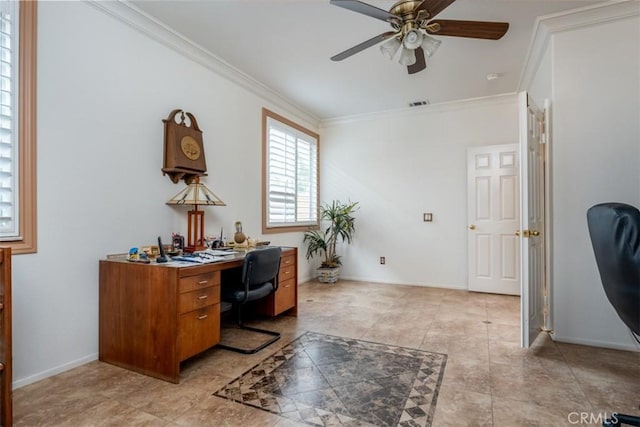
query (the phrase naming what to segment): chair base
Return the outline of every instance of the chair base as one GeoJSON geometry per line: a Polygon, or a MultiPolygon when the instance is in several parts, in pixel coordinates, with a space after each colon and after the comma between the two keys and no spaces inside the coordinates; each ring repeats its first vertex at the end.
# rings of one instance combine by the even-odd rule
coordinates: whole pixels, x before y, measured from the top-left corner
{"type": "Polygon", "coordinates": [[[240,353],[245,354],[254,354],[275,342],[280,339],[281,335],[279,332],[272,331],[251,327],[239,323],[238,328],[260,333],[273,337],[265,342],[254,348],[248,349],[221,344],[218,344],[218,347],[240,353]]]}
{"type": "Polygon", "coordinates": [[[622,414],[613,414],[611,418],[607,419],[603,422],[603,427],[619,427],[623,425],[628,425],[633,426],[640,427],[640,416],[634,416],[622,414]]]}

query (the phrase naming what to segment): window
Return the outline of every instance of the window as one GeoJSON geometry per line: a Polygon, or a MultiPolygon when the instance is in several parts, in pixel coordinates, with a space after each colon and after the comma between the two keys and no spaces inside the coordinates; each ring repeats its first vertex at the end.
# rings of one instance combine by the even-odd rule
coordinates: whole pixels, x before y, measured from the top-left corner
{"type": "Polygon", "coordinates": [[[36,218],[35,139],[36,29],[37,1],[14,1],[0,0],[0,245],[12,247],[13,253],[31,253],[36,251],[36,218]]]}
{"type": "Polygon", "coordinates": [[[271,233],[306,230],[310,226],[318,226],[318,157],[319,139],[318,135],[266,109],[263,109],[263,233],[271,233]]]}

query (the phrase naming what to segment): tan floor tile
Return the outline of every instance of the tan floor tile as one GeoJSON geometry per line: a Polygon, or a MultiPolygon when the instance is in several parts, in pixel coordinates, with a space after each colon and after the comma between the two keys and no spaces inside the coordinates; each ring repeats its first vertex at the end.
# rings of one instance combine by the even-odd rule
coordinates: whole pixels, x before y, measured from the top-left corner
{"type": "Polygon", "coordinates": [[[485,300],[488,308],[507,308],[511,309],[515,312],[520,312],[520,297],[518,296],[507,295],[493,294],[486,294],[485,300]]]}
{"type": "Polygon", "coordinates": [[[558,347],[572,369],[579,381],[589,381],[623,383],[627,383],[636,384],[640,383],[640,352],[629,352],[617,350],[558,343],[558,347]]]}
{"type": "Polygon", "coordinates": [[[464,301],[460,302],[456,301],[442,301],[439,307],[440,307],[439,315],[448,314],[456,314],[456,313],[465,315],[470,318],[480,318],[483,320],[487,320],[487,311],[484,302],[470,301],[464,301]]]}
{"type": "Polygon", "coordinates": [[[491,396],[487,394],[466,390],[457,387],[449,386],[443,384],[440,391],[432,425],[434,427],[492,426],[491,396]]]}
{"type": "Polygon", "coordinates": [[[173,384],[163,381],[147,388],[143,393],[129,396],[126,403],[133,407],[167,421],[171,421],[195,407],[203,400],[210,397],[212,390],[204,390],[200,388],[196,388],[189,384],[173,384]]]}
{"type": "Polygon", "coordinates": [[[174,420],[175,424],[185,427],[235,427],[239,426],[248,427],[264,427],[275,426],[282,418],[275,415],[249,406],[240,404],[226,399],[213,396],[203,401],[195,408],[174,420]]]}
{"type": "Polygon", "coordinates": [[[491,394],[491,381],[489,365],[486,361],[458,360],[453,356],[447,360],[443,383],[444,384],[480,393],[491,394]]]}
{"type": "Polygon", "coordinates": [[[508,341],[518,343],[520,343],[521,337],[520,326],[518,325],[500,324],[491,322],[487,325],[489,338],[490,340],[503,341],[508,341]]]}
{"type": "Polygon", "coordinates": [[[588,401],[579,384],[566,365],[548,365],[544,367],[536,366],[520,366],[490,363],[491,391],[493,396],[528,402],[570,411],[583,406],[588,401]]]}
{"type": "Polygon", "coordinates": [[[440,308],[435,317],[436,320],[445,321],[471,320],[475,321],[479,321],[483,322],[487,320],[486,310],[476,310],[466,311],[458,307],[451,307],[450,305],[442,304],[440,308]]]}
{"type": "Polygon", "coordinates": [[[490,359],[492,363],[496,363],[512,365],[525,366],[537,365],[543,367],[547,364],[565,364],[564,358],[553,342],[549,339],[540,344],[531,346],[529,349],[521,349],[519,342],[511,341],[499,341],[489,340],[489,349],[490,359]]]}
{"type": "Polygon", "coordinates": [[[634,383],[622,382],[616,383],[601,381],[592,381],[586,382],[580,381],[580,387],[586,395],[594,410],[598,412],[616,412],[633,415],[640,416],[640,383],[636,382],[634,383]]]}
{"type": "Polygon", "coordinates": [[[519,310],[515,310],[509,307],[507,308],[491,308],[487,305],[487,319],[493,323],[507,325],[513,325],[519,328],[521,322],[519,310]]]}
{"type": "Polygon", "coordinates": [[[83,413],[71,417],[57,425],[61,427],[76,427],[80,426],[85,427],[120,427],[124,425],[132,425],[148,427],[165,426],[167,422],[159,418],[141,410],[136,409],[119,402],[111,400],[107,400],[90,408],[83,413]]]}
{"type": "Polygon", "coordinates": [[[371,329],[366,332],[362,337],[363,340],[368,341],[387,344],[392,345],[397,345],[398,337],[398,331],[390,328],[388,329],[371,329]]]}
{"type": "Polygon", "coordinates": [[[580,413],[590,411],[589,406],[581,407],[575,407],[572,411],[537,405],[533,403],[519,401],[505,398],[493,397],[493,421],[495,426],[576,426],[575,420],[579,420],[580,413]]]}
{"type": "Polygon", "coordinates": [[[462,337],[467,336],[481,338],[487,338],[487,325],[482,319],[474,319],[470,320],[466,319],[460,319],[458,320],[436,320],[432,322],[426,336],[437,335],[457,336],[462,337]]]}
{"type": "Polygon", "coordinates": [[[424,350],[448,354],[450,360],[465,361],[483,362],[488,366],[489,359],[488,340],[485,338],[470,336],[455,336],[428,334],[423,341],[419,348],[424,350]]]}

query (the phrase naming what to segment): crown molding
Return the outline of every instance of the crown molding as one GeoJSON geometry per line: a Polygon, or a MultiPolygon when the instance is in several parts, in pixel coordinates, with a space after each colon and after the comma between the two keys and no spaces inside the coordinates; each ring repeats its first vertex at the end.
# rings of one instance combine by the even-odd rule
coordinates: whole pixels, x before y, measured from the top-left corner
{"type": "Polygon", "coordinates": [[[558,33],[586,27],[606,22],[624,19],[640,15],[640,0],[612,0],[607,2],[544,16],[536,18],[533,33],[529,46],[525,64],[523,68],[518,86],[518,91],[526,90],[531,83],[539,67],[552,35],[558,33]]]}
{"type": "Polygon", "coordinates": [[[328,128],[334,126],[352,123],[384,119],[408,117],[430,113],[435,113],[457,111],[468,109],[508,104],[517,104],[517,93],[507,93],[497,95],[445,102],[416,107],[408,107],[400,109],[338,117],[320,121],[320,128],[328,128]]]}
{"type": "Polygon", "coordinates": [[[316,126],[320,123],[320,118],[284,96],[218,57],[205,48],[172,29],[165,24],[151,16],[125,0],[110,1],[92,0],[84,0],[89,4],[154,40],[201,65],[233,83],[249,91],[269,103],[274,105],[299,119],[316,126]]]}

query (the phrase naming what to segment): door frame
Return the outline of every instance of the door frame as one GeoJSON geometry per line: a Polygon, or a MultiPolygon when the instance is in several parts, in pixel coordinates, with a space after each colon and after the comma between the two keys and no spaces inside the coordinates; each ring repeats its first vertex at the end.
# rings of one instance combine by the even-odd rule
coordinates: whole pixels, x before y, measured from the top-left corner
{"type": "Polygon", "coordinates": [[[544,188],[545,218],[545,277],[546,285],[544,327],[546,332],[550,333],[553,337],[554,332],[553,327],[553,295],[552,291],[553,287],[552,274],[552,230],[552,206],[551,165],[551,144],[552,140],[551,125],[551,101],[546,97],[543,103],[544,129],[543,139],[544,145],[544,188]]]}

